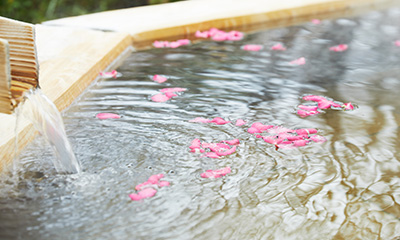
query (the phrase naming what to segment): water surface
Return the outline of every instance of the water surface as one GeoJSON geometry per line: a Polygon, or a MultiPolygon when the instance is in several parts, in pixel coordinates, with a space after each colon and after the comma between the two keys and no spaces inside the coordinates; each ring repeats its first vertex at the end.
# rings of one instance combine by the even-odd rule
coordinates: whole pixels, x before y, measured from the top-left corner
{"type": "Polygon", "coordinates": [[[21,156],[22,165],[17,176],[4,175],[0,181],[0,238],[7,239],[344,239],[393,239],[400,235],[400,160],[399,143],[400,103],[397,98],[400,87],[400,47],[394,46],[394,41],[400,38],[400,9],[395,8],[380,12],[372,12],[361,17],[327,20],[318,25],[310,23],[247,35],[241,42],[218,42],[206,41],[175,49],[155,49],[133,53],[118,70],[123,77],[97,81],[63,115],[67,132],[77,157],[82,163],[83,173],[71,175],[57,174],[51,163],[53,156],[50,146],[44,150],[41,138],[37,138],[21,156]],[[291,128],[317,128],[328,141],[322,144],[313,144],[300,148],[279,150],[246,132],[248,126],[256,121],[291,128]],[[342,102],[352,102],[359,106],[355,111],[327,111],[316,116],[301,118],[294,112],[304,94],[323,95],[342,102]],[[194,138],[210,142],[239,138],[241,142],[236,153],[219,159],[206,158],[190,153],[188,147],[194,138]],[[138,202],[131,201],[128,196],[137,184],[146,181],[149,175],[163,173],[172,186],[161,188],[155,197],[138,202]],[[165,103],[151,102],[150,97],[165,87],[182,87],[189,90],[165,103]],[[249,123],[243,126],[189,123],[196,117],[212,118],[219,117],[234,121],[240,117],[249,123]],[[206,170],[226,167],[232,167],[232,173],[218,179],[201,179],[200,174],[206,170]],[[99,120],[94,117],[98,112],[110,112],[122,115],[121,119],[99,120]],[[265,47],[257,53],[240,50],[243,44],[261,44],[265,47]],[[166,83],[159,84],[151,80],[152,74],[161,74],[170,77],[166,83]],[[329,47],[339,44],[349,44],[349,49],[344,52],[330,52],[329,47]],[[308,60],[304,66],[293,66],[288,62],[303,56],[308,60]],[[274,43],[284,43],[288,50],[277,52],[269,49],[274,43]]]}

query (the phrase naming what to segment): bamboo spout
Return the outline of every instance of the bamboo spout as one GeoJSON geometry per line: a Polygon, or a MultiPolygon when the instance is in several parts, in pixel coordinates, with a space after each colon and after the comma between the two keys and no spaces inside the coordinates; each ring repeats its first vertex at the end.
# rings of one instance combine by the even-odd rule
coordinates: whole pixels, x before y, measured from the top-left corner
{"type": "Polygon", "coordinates": [[[38,65],[36,53],[35,34],[34,25],[2,17],[0,17],[0,101],[0,113],[10,114],[15,107],[22,101],[23,92],[32,88],[38,87],[38,65]]]}

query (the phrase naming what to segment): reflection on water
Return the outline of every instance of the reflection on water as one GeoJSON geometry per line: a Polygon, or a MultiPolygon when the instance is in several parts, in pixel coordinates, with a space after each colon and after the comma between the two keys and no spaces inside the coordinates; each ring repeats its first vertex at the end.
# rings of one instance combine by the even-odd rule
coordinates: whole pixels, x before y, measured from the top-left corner
{"type": "Polygon", "coordinates": [[[400,162],[399,142],[400,102],[396,99],[400,83],[400,49],[392,43],[400,37],[400,9],[392,9],[382,12],[373,12],[360,18],[325,21],[318,25],[312,23],[248,35],[242,42],[203,42],[175,49],[157,49],[134,53],[119,70],[123,77],[98,82],[64,113],[67,133],[83,166],[84,173],[69,176],[56,174],[49,162],[52,157],[50,150],[43,151],[40,137],[22,155],[23,166],[16,182],[5,176],[1,179],[0,204],[0,238],[37,239],[393,239],[400,235],[400,162]],[[196,117],[222,117],[233,121],[241,117],[250,123],[257,121],[292,128],[317,128],[328,141],[300,148],[278,150],[246,132],[247,127],[238,127],[231,124],[221,126],[187,122],[196,117]],[[342,102],[354,102],[360,107],[353,112],[332,111],[306,118],[299,118],[294,112],[304,94],[324,95],[342,102]],[[188,146],[195,137],[210,142],[238,138],[242,141],[236,153],[219,159],[202,158],[189,152],[188,146]],[[155,197],[139,202],[132,202],[128,197],[136,184],[146,181],[149,175],[163,173],[172,186],[159,190],[155,197]],[[165,87],[182,87],[189,90],[165,103],[154,103],[149,98],[165,87]],[[208,169],[218,169],[226,166],[232,167],[232,173],[218,179],[202,179],[199,174],[208,169]],[[99,120],[94,117],[98,112],[110,112],[122,115],[121,119],[99,120]],[[264,44],[264,49],[259,52],[245,52],[239,48],[246,44],[264,44]],[[350,49],[340,53],[328,51],[330,46],[346,43],[350,49]],[[152,74],[162,74],[170,77],[166,83],[159,84],[151,80],[152,74]],[[276,52],[268,49],[278,42],[283,42],[289,50],[276,52]],[[302,66],[292,66],[288,62],[303,56],[308,62],[302,66]]]}

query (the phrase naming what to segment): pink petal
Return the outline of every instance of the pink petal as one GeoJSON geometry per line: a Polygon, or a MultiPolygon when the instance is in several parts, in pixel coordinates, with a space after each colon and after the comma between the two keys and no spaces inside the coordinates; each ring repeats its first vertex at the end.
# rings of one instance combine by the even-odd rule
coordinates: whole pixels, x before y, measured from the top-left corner
{"type": "Polygon", "coordinates": [[[322,143],[326,141],[327,141],[325,137],[318,135],[313,135],[310,137],[310,141],[311,140],[318,143],[322,143]]]}
{"type": "Polygon", "coordinates": [[[318,19],[313,19],[310,21],[314,24],[319,24],[322,22],[318,19]]]}
{"type": "Polygon", "coordinates": [[[308,96],[304,96],[303,99],[307,101],[315,101],[317,102],[322,101],[326,101],[328,100],[324,97],[316,95],[306,95],[308,96]]]}
{"type": "Polygon", "coordinates": [[[154,47],[159,48],[169,47],[169,42],[167,41],[155,41],[153,44],[154,47]]]}
{"type": "Polygon", "coordinates": [[[105,78],[112,78],[110,77],[116,78],[116,77],[118,73],[116,70],[114,70],[110,72],[100,72],[100,75],[105,78]]]}
{"type": "Polygon", "coordinates": [[[262,45],[248,44],[246,46],[245,44],[242,48],[243,50],[250,51],[258,51],[262,49],[262,45]]]}
{"type": "Polygon", "coordinates": [[[164,88],[159,91],[165,93],[170,92],[182,92],[187,90],[186,88],[182,88],[177,87],[173,88],[164,88]]]}
{"type": "Polygon", "coordinates": [[[220,156],[215,152],[208,152],[204,155],[207,157],[212,158],[219,158],[220,156]]]}
{"type": "Polygon", "coordinates": [[[265,142],[275,145],[278,144],[280,144],[283,140],[279,138],[276,136],[264,136],[266,137],[262,137],[265,142]]]}
{"type": "Polygon", "coordinates": [[[253,127],[250,127],[248,130],[248,132],[252,134],[257,133],[262,133],[262,131],[257,128],[253,127]]]}
{"type": "Polygon", "coordinates": [[[318,130],[313,128],[305,128],[303,129],[297,129],[295,130],[298,135],[303,135],[314,134],[318,132],[318,130]]]}
{"type": "Polygon", "coordinates": [[[233,30],[235,31],[230,31],[227,35],[227,40],[236,41],[242,40],[244,35],[242,32],[237,31],[233,30]]]}
{"type": "Polygon", "coordinates": [[[166,95],[162,93],[158,93],[158,94],[152,96],[151,99],[155,102],[165,102],[169,100],[170,98],[166,96],[166,95]]]}
{"type": "Polygon", "coordinates": [[[333,103],[332,101],[326,100],[322,100],[324,101],[319,101],[318,104],[318,108],[323,109],[327,109],[331,107],[333,103]]]}
{"type": "Polygon", "coordinates": [[[395,43],[396,46],[400,47],[400,40],[396,40],[395,43]]]}
{"type": "Polygon", "coordinates": [[[229,121],[227,121],[219,117],[217,117],[213,119],[210,121],[218,125],[223,125],[231,122],[229,121]]]}
{"type": "Polygon", "coordinates": [[[196,122],[205,123],[209,123],[212,121],[207,119],[206,119],[202,117],[197,117],[194,119],[188,121],[191,122],[196,122]]]}
{"type": "Polygon", "coordinates": [[[312,111],[300,110],[301,109],[297,110],[297,114],[301,117],[305,117],[318,114],[321,112],[317,111],[312,111]]]}
{"type": "Polygon", "coordinates": [[[288,133],[294,132],[294,130],[282,127],[283,126],[276,126],[267,130],[269,131],[268,132],[273,134],[277,134],[288,133]]]}
{"type": "Polygon", "coordinates": [[[150,184],[154,184],[158,183],[159,180],[164,177],[164,174],[156,174],[158,175],[153,175],[149,177],[148,181],[150,184]]]}
{"type": "Polygon", "coordinates": [[[251,127],[255,128],[262,132],[274,127],[273,125],[265,125],[259,122],[254,122],[256,123],[253,123],[251,127]]]}
{"type": "Polygon", "coordinates": [[[140,191],[136,194],[130,194],[129,197],[134,201],[138,201],[142,199],[153,197],[157,192],[158,191],[152,188],[146,188],[140,191]]]}
{"type": "Polygon", "coordinates": [[[302,140],[303,138],[303,136],[299,135],[301,136],[297,136],[293,135],[292,136],[288,136],[287,139],[289,141],[302,140]]]}
{"type": "Polygon", "coordinates": [[[203,178],[218,178],[224,176],[229,173],[231,173],[231,171],[230,167],[226,167],[226,168],[215,170],[208,170],[200,175],[203,178]]]}
{"type": "Polygon", "coordinates": [[[240,143],[239,139],[234,139],[232,140],[222,141],[230,145],[239,145],[240,143]]]}
{"type": "Polygon", "coordinates": [[[242,119],[237,119],[236,124],[234,125],[239,126],[241,126],[246,124],[246,122],[242,119]]]}
{"type": "Polygon", "coordinates": [[[219,33],[225,33],[225,32],[216,28],[210,28],[209,32],[208,30],[209,36],[211,36],[211,37],[219,33]]]}
{"type": "Polygon", "coordinates": [[[193,153],[195,150],[196,149],[200,149],[201,145],[200,139],[196,139],[198,138],[194,139],[189,147],[192,151],[193,153]]]}
{"type": "Polygon", "coordinates": [[[354,107],[351,103],[351,102],[347,103],[344,103],[343,107],[344,105],[344,110],[353,110],[354,108],[354,107]]]}
{"type": "Polygon", "coordinates": [[[167,96],[170,100],[172,97],[179,96],[173,92],[166,92],[165,94],[166,98],[167,96]]]}
{"type": "Polygon", "coordinates": [[[291,60],[290,64],[299,65],[304,65],[306,63],[306,59],[303,57],[300,58],[292,61],[291,60]]]}
{"type": "Polygon", "coordinates": [[[190,44],[190,40],[188,39],[180,39],[176,41],[181,45],[189,45],[190,44]]]}
{"type": "Polygon", "coordinates": [[[110,113],[99,113],[95,116],[99,119],[108,119],[110,118],[115,119],[119,119],[120,117],[121,116],[116,114],[110,113]]]}
{"type": "Polygon", "coordinates": [[[167,78],[163,76],[158,75],[154,75],[153,78],[153,80],[159,83],[163,83],[163,82],[167,81],[167,78]]]}
{"type": "Polygon", "coordinates": [[[307,143],[310,141],[306,140],[295,140],[294,142],[293,140],[293,145],[297,147],[299,147],[307,145],[307,143]]]}
{"type": "Polygon", "coordinates": [[[299,105],[298,107],[303,110],[308,111],[316,111],[318,110],[318,106],[311,106],[303,105],[299,105]]]}
{"type": "Polygon", "coordinates": [[[160,181],[158,184],[159,188],[160,187],[170,186],[170,182],[166,181],[160,181]]]}
{"type": "Polygon", "coordinates": [[[172,48],[177,48],[182,45],[178,42],[176,41],[172,42],[170,42],[169,46],[172,48]]]}
{"type": "Polygon", "coordinates": [[[209,32],[207,31],[202,32],[198,30],[197,32],[196,30],[195,36],[199,38],[208,38],[209,36],[209,32]]]}
{"type": "Polygon", "coordinates": [[[217,41],[224,41],[228,39],[228,35],[224,32],[220,32],[216,33],[216,34],[212,36],[212,40],[217,41]]]}
{"type": "Polygon", "coordinates": [[[341,45],[334,46],[329,48],[330,51],[341,52],[346,51],[348,49],[348,45],[346,44],[339,44],[341,45]]]}
{"type": "Polygon", "coordinates": [[[224,151],[225,150],[222,150],[215,153],[219,156],[224,156],[229,155],[235,152],[236,150],[236,146],[233,146],[233,147],[229,149],[224,151]]]}
{"type": "Polygon", "coordinates": [[[342,108],[342,105],[338,104],[334,102],[331,103],[332,107],[337,108],[342,108]]]}
{"type": "Polygon", "coordinates": [[[279,43],[276,44],[271,47],[271,50],[281,51],[285,51],[286,49],[287,48],[283,47],[283,45],[279,43]]]}

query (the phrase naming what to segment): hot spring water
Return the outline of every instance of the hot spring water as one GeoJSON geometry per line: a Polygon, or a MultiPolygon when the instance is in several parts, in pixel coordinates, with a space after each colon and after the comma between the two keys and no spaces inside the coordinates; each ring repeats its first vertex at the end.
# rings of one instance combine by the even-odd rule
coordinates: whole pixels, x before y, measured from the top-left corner
{"type": "Polygon", "coordinates": [[[400,9],[395,8],[380,12],[373,12],[357,18],[343,18],[295,26],[246,35],[242,41],[215,42],[205,41],[177,48],[154,49],[134,53],[118,70],[123,76],[96,81],[63,115],[66,130],[77,158],[81,161],[83,170],[80,174],[57,174],[52,163],[53,151],[38,138],[21,154],[22,167],[18,170],[17,181],[10,180],[7,175],[0,177],[0,238],[5,239],[298,239],[394,239],[400,235],[400,143],[399,139],[400,103],[397,98],[400,85],[400,48],[394,42],[400,38],[400,9]],[[277,148],[247,131],[256,122],[293,129],[314,128],[327,141],[294,148],[277,148]],[[352,111],[326,109],[316,115],[301,118],[297,113],[298,105],[307,103],[301,97],[308,94],[325,96],[343,103],[351,102],[359,106],[352,111]],[[237,139],[241,140],[234,153],[218,158],[204,157],[202,153],[192,153],[189,147],[194,139],[209,143],[237,139]],[[133,202],[128,195],[136,192],[134,187],[156,174],[164,174],[163,180],[170,182],[170,186],[160,187],[154,197],[133,202]],[[187,88],[166,102],[155,102],[151,99],[165,88],[187,88]],[[230,166],[231,172],[220,178],[202,178],[201,174],[210,169],[221,169],[230,166]],[[198,117],[208,119],[219,117],[232,122],[222,125],[190,121],[198,117]],[[96,119],[97,113],[111,113],[119,115],[120,119],[96,119]],[[244,51],[244,44],[257,44],[263,47],[258,51],[244,51]],[[346,43],[348,48],[341,52],[329,51],[331,47],[346,43]],[[159,83],[152,80],[154,74],[166,76],[168,81],[159,83]],[[270,49],[278,43],[285,47],[286,51],[270,49]],[[303,57],[304,66],[289,63],[303,57]],[[235,125],[237,119],[243,119],[247,124],[240,126],[235,125]]]}
{"type": "Polygon", "coordinates": [[[81,171],[80,163],[76,158],[66,134],[63,121],[60,113],[52,101],[43,94],[40,89],[33,89],[25,94],[26,102],[22,104],[21,109],[18,109],[19,112],[17,118],[22,114],[31,121],[37,131],[44,137],[54,150],[56,157],[52,158],[52,161],[56,170],[63,173],[80,173],[81,171]]]}

